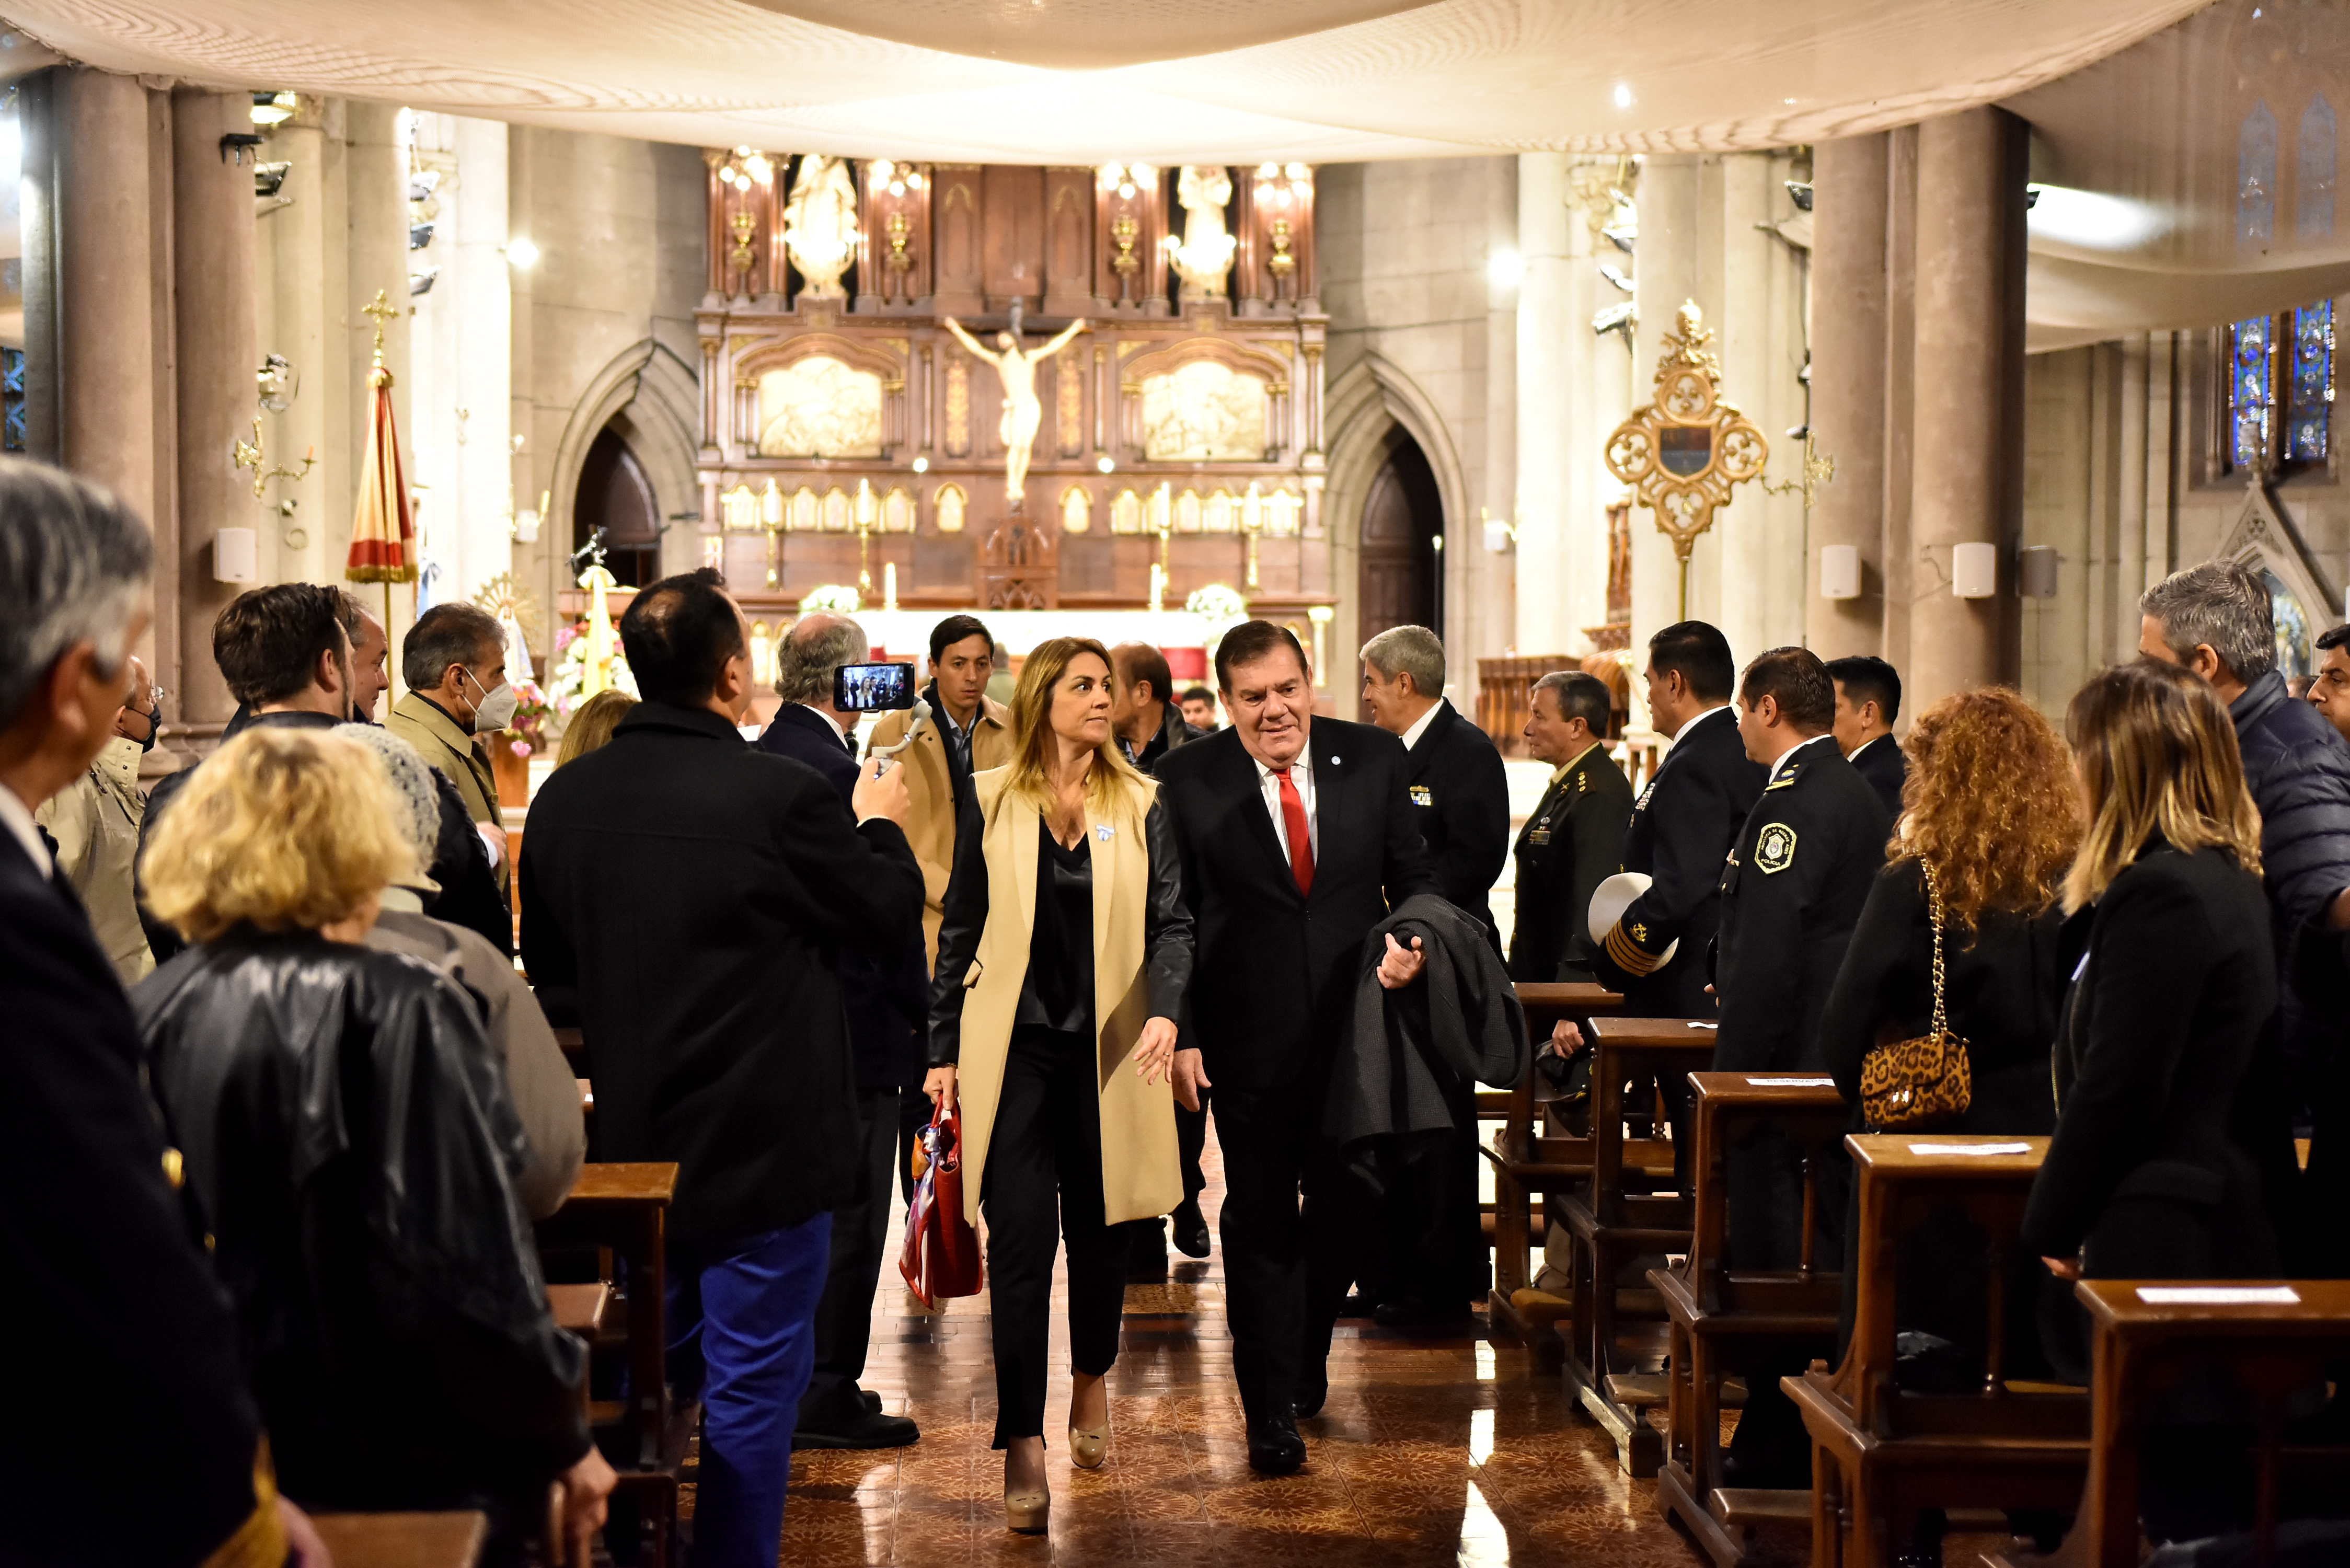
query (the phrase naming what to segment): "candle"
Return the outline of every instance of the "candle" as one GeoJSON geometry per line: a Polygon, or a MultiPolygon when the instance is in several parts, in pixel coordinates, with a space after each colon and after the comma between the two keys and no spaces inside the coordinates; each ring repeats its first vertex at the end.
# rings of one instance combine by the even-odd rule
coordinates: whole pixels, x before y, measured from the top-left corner
{"type": "Polygon", "coordinates": [[[884,590],[885,594],[885,608],[894,612],[897,608],[897,570],[894,563],[885,563],[884,590]]]}

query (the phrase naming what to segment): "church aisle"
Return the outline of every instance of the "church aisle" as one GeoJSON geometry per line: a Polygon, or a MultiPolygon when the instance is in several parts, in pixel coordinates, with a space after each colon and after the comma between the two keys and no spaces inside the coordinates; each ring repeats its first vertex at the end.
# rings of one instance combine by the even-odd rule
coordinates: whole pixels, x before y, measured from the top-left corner
{"type": "MultiPolygon", "coordinates": [[[[984,1296],[955,1303],[937,1319],[919,1314],[891,1271],[877,1298],[876,1340],[866,1385],[922,1426],[919,1445],[884,1452],[804,1452],[795,1456],[782,1561],[799,1568],[893,1563],[913,1568],[996,1563],[1140,1564],[1244,1563],[1605,1565],[1618,1568],[1694,1568],[1700,1559],[1655,1511],[1653,1483],[1625,1479],[1604,1433],[1572,1414],[1556,1378],[1535,1371],[1529,1352],[1469,1338],[1418,1339],[1359,1324],[1341,1324],[1326,1412],[1300,1425],[1309,1446],[1309,1468],[1296,1478],[1262,1479],[1249,1469],[1224,1320],[1220,1246],[1201,1263],[1174,1254],[1168,1283],[1128,1288],[1122,1355],[1112,1378],[1113,1435],[1106,1468],[1087,1474],[1066,1463],[1066,1334],[1056,1288],[1055,1348],[1058,1368],[1048,1419],[1054,1502],[1050,1537],[1014,1536],[1001,1522],[1001,1458],[989,1449],[994,1402],[984,1296]]],[[[1204,1202],[1212,1225],[1222,1186],[1211,1137],[1204,1202]]]]}

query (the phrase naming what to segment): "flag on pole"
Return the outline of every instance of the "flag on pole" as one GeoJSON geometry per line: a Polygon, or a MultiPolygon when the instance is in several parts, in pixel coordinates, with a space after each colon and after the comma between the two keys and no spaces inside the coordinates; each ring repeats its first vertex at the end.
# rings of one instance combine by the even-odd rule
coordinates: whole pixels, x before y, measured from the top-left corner
{"type": "Polygon", "coordinates": [[[418,563],[410,498],[399,452],[390,393],[392,376],[383,364],[383,320],[397,312],[386,304],[385,292],[380,289],[367,312],[376,317],[375,359],[369,374],[369,414],[364,461],[345,575],[348,581],[385,583],[389,610],[389,584],[417,580],[418,563]]]}

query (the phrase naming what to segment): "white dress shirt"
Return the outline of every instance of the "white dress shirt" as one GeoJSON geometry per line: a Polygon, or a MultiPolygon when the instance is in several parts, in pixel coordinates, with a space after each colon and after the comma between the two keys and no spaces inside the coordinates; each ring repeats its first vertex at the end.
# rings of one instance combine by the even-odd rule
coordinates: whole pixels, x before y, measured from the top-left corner
{"type": "Polygon", "coordinates": [[[1448,700],[1440,698],[1432,704],[1402,734],[1400,738],[1408,752],[1414,748],[1427,729],[1438,715],[1448,704],[1448,700]]]}
{"type": "Polygon", "coordinates": [[[1676,731],[1668,744],[1668,750],[1684,737],[1700,722],[1718,712],[1733,711],[1732,704],[1724,703],[1692,717],[1676,731]]]}
{"type": "Polygon", "coordinates": [[[1802,753],[1824,741],[1833,743],[1833,735],[1814,736],[1800,742],[1784,753],[1773,765],[1766,781],[1766,785],[1775,783],[1802,753]]]}
{"type": "MultiPolygon", "coordinates": [[[[1290,766],[1289,776],[1300,797],[1308,825],[1309,845],[1319,865],[1319,837],[1310,742],[1290,766]]],[[[1275,772],[1258,759],[1251,757],[1260,775],[1261,792],[1285,859],[1291,850],[1280,797],[1280,780],[1275,772]]]]}
{"type": "Polygon", "coordinates": [[[53,874],[53,860],[36,826],[32,812],[12,788],[0,784],[0,821],[20,844],[42,877],[47,880],[53,874]]]}

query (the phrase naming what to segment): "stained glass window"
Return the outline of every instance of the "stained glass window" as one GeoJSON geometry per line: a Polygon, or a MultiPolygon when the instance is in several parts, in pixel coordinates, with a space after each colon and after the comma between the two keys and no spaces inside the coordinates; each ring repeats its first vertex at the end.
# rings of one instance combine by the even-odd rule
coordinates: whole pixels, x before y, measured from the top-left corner
{"type": "Polygon", "coordinates": [[[2334,308],[2331,300],[2294,309],[2292,319],[2286,422],[2283,434],[2284,456],[2290,462],[2323,462],[2326,457],[2333,396],[2334,308]]]}
{"type": "Polygon", "coordinates": [[[2262,466],[2267,457],[2270,418],[2273,403],[2272,358],[2273,325],[2270,317],[2259,317],[2238,322],[2230,329],[2230,413],[2231,465],[2240,468],[2262,466]]]}
{"type": "Polygon", "coordinates": [[[24,452],[26,449],[25,384],[25,355],[21,349],[0,348],[0,450],[11,452],[24,452]]]}

